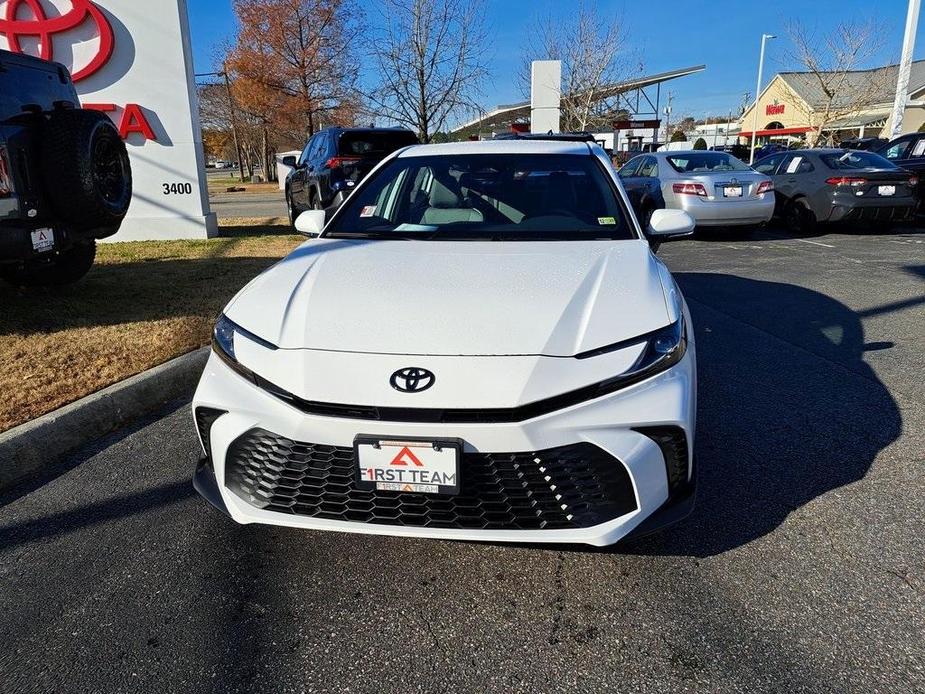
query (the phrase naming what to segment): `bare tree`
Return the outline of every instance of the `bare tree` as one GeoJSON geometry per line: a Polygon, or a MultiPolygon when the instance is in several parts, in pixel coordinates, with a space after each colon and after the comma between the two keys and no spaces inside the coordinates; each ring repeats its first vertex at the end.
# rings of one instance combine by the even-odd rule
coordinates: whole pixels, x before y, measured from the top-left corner
{"type": "Polygon", "coordinates": [[[559,60],[562,64],[561,130],[566,131],[584,131],[602,128],[609,129],[616,114],[625,109],[619,94],[608,88],[629,78],[633,72],[642,70],[642,65],[628,48],[628,31],[620,14],[601,15],[594,4],[587,4],[582,0],[576,9],[570,5],[565,16],[536,16],[528,33],[531,38],[524,47],[520,80],[522,90],[528,97],[530,86],[530,63],[534,60],[559,60]]]}
{"type": "Polygon", "coordinates": [[[368,47],[378,69],[379,82],[367,96],[384,118],[416,130],[422,142],[429,142],[434,134],[445,129],[449,119],[474,103],[481,84],[487,75],[487,35],[483,21],[484,9],[482,0],[382,0],[381,30],[372,32],[368,47]]]}
{"type": "Polygon", "coordinates": [[[884,28],[873,20],[839,23],[828,33],[820,34],[795,21],[788,24],[787,30],[792,46],[786,57],[790,65],[798,67],[802,75],[785,75],[783,82],[790,101],[806,116],[806,122],[812,123],[814,129],[808,136],[810,146],[815,146],[822,138],[822,133],[835,121],[854,116],[885,100],[884,93],[890,101],[890,84],[885,70],[863,70],[871,59],[875,57],[883,45],[884,28]],[[799,79],[800,85],[792,84],[799,79]]]}

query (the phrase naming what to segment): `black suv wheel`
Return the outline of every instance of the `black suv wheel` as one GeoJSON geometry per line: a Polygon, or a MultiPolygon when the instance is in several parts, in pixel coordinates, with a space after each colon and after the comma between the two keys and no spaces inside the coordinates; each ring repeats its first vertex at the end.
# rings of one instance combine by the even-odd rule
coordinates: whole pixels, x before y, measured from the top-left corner
{"type": "Polygon", "coordinates": [[[16,265],[0,265],[0,277],[12,284],[19,286],[56,286],[74,283],[83,277],[91,268],[95,258],[96,246],[95,241],[91,240],[78,243],[48,259],[16,265]]]}

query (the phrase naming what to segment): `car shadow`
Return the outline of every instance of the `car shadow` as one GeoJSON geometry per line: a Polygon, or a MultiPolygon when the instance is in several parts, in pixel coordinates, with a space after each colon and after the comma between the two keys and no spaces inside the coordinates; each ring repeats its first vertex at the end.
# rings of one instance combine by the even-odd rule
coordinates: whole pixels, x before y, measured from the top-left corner
{"type": "Polygon", "coordinates": [[[615,551],[634,554],[712,556],[749,543],[775,530],[793,513],[820,496],[863,478],[880,451],[901,435],[902,419],[896,401],[864,359],[865,352],[891,348],[891,343],[865,344],[860,316],[844,305],[823,294],[792,285],[718,274],[675,273],[690,306],[696,334],[699,382],[698,427],[695,457],[699,480],[697,505],[690,517],[668,530],[618,545],[615,551]]]}

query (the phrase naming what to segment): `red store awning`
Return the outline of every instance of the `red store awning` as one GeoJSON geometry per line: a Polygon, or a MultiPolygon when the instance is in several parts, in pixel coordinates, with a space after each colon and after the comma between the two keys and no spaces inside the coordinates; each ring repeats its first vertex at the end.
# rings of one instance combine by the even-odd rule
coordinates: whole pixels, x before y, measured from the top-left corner
{"type": "MultiPolygon", "coordinates": [[[[794,127],[792,128],[769,129],[763,130],[757,130],[756,137],[777,136],[804,134],[815,129],[811,127],[794,127]]],[[[737,134],[739,137],[752,138],[752,131],[744,131],[737,134]]]]}

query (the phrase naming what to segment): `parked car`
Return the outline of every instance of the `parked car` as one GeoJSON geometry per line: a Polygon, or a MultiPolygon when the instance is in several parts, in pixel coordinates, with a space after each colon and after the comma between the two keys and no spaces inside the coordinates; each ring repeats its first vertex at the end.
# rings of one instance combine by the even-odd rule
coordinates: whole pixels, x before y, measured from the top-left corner
{"type": "Polygon", "coordinates": [[[55,285],[76,282],[90,270],[95,258],[96,240],[114,235],[119,230],[132,198],[131,169],[125,145],[114,125],[104,113],[82,109],[68,70],[60,64],[0,50],[0,277],[17,285],[55,285]]]}
{"type": "Polygon", "coordinates": [[[666,207],[658,174],[658,161],[654,155],[641,155],[629,160],[619,171],[619,175],[634,210],[643,228],[647,226],[655,210],[662,209],[666,207]]]}
{"type": "Polygon", "coordinates": [[[294,169],[288,174],[285,185],[285,193],[290,222],[294,225],[295,220],[301,212],[310,209],[321,210],[330,208],[336,209],[362,178],[387,156],[397,150],[418,143],[417,136],[410,131],[401,129],[360,129],[328,128],[313,135],[299,157],[285,157],[282,163],[294,169]]]}
{"type": "Polygon", "coordinates": [[[842,149],[849,149],[867,151],[877,151],[888,144],[888,140],[884,138],[874,137],[867,137],[863,138],[852,138],[841,141],[838,146],[842,149]]]}
{"type": "Polygon", "coordinates": [[[905,135],[895,139],[875,151],[875,152],[895,165],[917,174],[919,182],[916,191],[916,197],[919,203],[917,211],[921,213],[925,207],[923,203],[925,199],[925,133],[918,132],[905,135]]]}
{"type": "Polygon", "coordinates": [[[712,151],[691,150],[687,151],[662,151],[636,158],[620,169],[621,180],[630,180],[630,188],[643,190],[647,199],[655,201],[654,188],[658,186],[665,207],[685,210],[693,217],[699,227],[737,227],[741,232],[766,223],[771,219],[774,209],[773,185],[767,176],[761,175],[728,153],[712,151]],[[641,160],[637,171],[629,168],[637,160],[641,160]]]}
{"type": "MultiPolygon", "coordinates": [[[[696,409],[695,333],[679,286],[654,254],[601,147],[583,142],[506,140],[410,147],[394,154],[362,182],[326,225],[323,211],[307,211],[296,220],[299,230],[322,238],[295,251],[240,292],[216,323],[212,353],[194,398],[193,413],[206,457],[196,468],[194,485],[205,498],[237,522],[388,535],[502,542],[562,542],[607,545],[680,519],[693,507],[696,482],[693,453],[696,409]]],[[[647,232],[653,241],[691,233],[694,220],[678,210],[657,210],[647,232]]]]}
{"type": "Polygon", "coordinates": [[[748,146],[740,144],[732,144],[728,145],[719,145],[709,148],[713,151],[724,152],[735,157],[741,161],[746,162],[750,157],[750,149],[748,146]]]}
{"type": "MultiPolygon", "coordinates": [[[[779,152],[784,152],[788,150],[788,146],[778,143],[769,143],[756,148],[754,159],[755,161],[779,152]]],[[[750,148],[749,153],[750,155],[750,148]]]]}
{"type": "Polygon", "coordinates": [[[782,216],[790,230],[796,233],[808,233],[817,223],[849,221],[868,221],[899,222],[909,220],[914,214],[917,204],[915,193],[919,177],[872,152],[836,149],[805,149],[776,154],[756,162],[755,169],[773,178],[776,197],[776,213],[782,216]]]}

